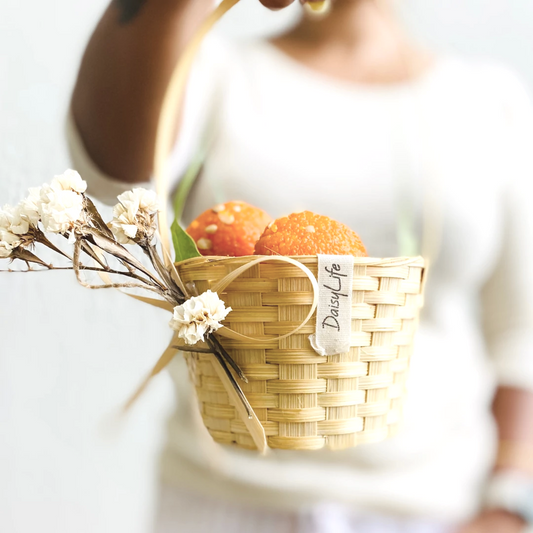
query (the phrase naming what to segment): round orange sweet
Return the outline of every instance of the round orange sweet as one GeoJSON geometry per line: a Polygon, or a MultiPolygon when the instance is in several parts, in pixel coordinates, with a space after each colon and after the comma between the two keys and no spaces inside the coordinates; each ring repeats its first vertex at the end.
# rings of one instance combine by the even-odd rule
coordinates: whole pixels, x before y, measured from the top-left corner
{"type": "Polygon", "coordinates": [[[200,253],[205,256],[239,256],[252,255],[254,251],[254,246],[263,231],[272,218],[262,210],[241,201],[229,201],[207,210],[195,219],[189,226],[186,231],[194,240],[200,253]]]}
{"type": "Polygon", "coordinates": [[[352,255],[356,257],[368,256],[366,250],[358,235],[347,226],[328,217],[316,214],[309,211],[304,211],[280,218],[268,225],[256,244],[254,254],[259,255],[278,255],[291,256],[325,254],[334,255],[352,255]]]}

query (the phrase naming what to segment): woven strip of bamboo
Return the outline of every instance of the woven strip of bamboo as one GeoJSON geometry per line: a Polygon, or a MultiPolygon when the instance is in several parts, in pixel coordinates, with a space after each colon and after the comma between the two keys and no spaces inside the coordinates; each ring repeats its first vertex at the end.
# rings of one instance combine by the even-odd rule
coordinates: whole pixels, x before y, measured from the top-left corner
{"type": "MultiPolygon", "coordinates": [[[[357,257],[354,264],[351,349],[347,353],[325,357],[316,355],[307,338],[315,330],[315,318],[295,334],[283,339],[277,338],[292,331],[306,318],[313,300],[312,284],[297,266],[272,261],[255,265],[230,284],[219,296],[233,309],[224,325],[253,339],[237,340],[221,337],[222,343],[245,373],[250,383],[241,383],[241,387],[265,430],[270,448],[313,450],[324,448],[340,449],[381,440],[396,432],[400,422],[406,379],[422,297],[423,258],[370,259],[357,257]]],[[[186,356],[192,373],[203,420],[215,441],[253,449],[255,445],[242,420],[232,404],[213,366],[212,355],[187,352],[186,356]]],[[[209,289],[228,274],[257,257],[201,258],[176,264],[184,283],[194,283],[199,293],[209,289]]],[[[317,276],[317,257],[308,256],[294,258],[308,267],[317,276]]]]}

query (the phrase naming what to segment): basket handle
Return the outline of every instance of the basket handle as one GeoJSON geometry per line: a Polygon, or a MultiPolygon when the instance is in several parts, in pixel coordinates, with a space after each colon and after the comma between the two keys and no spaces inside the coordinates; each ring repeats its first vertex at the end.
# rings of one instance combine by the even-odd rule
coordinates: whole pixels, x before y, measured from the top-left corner
{"type": "MultiPolygon", "coordinates": [[[[223,0],[207,18],[206,18],[197,30],[185,48],[172,73],[162,104],[156,133],[153,171],[157,194],[161,204],[161,209],[158,215],[158,232],[164,252],[164,259],[166,266],[170,266],[171,261],[170,246],[170,227],[168,223],[169,184],[170,182],[168,158],[173,146],[175,134],[175,121],[182,103],[191,67],[198,51],[205,37],[218,21],[241,0],[223,0]]],[[[319,14],[327,10],[330,5],[330,0],[317,0],[305,4],[311,13],[319,14]]]]}
{"type": "Polygon", "coordinates": [[[168,156],[172,149],[174,141],[176,118],[183,99],[191,66],[204,38],[220,18],[241,0],[223,0],[219,6],[206,18],[187,45],[172,74],[163,101],[160,114],[156,136],[154,159],[154,178],[156,189],[161,205],[161,210],[158,215],[158,230],[164,253],[165,263],[169,266],[170,260],[170,233],[167,210],[169,194],[169,173],[168,156]]]}

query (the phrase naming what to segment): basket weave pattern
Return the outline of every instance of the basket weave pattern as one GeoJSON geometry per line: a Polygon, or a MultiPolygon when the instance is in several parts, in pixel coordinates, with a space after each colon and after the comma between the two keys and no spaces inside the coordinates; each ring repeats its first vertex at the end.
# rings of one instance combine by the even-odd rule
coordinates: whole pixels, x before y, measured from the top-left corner
{"type": "MultiPolygon", "coordinates": [[[[339,449],[382,440],[395,432],[400,421],[406,378],[422,297],[423,259],[380,259],[357,258],[354,264],[351,347],[348,353],[325,357],[315,354],[307,337],[315,331],[315,319],[310,320],[304,328],[287,338],[278,340],[279,336],[290,332],[303,322],[310,310],[313,299],[312,284],[297,266],[271,261],[254,266],[229,285],[220,296],[233,309],[224,325],[237,332],[259,339],[254,341],[233,340],[221,337],[222,343],[242,369],[249,381],[240,385],[264,428],[270,448],[313,450],[324,448],[339,449]]],[[[196,390],[204,423],[215,441],[253,449],[255,445],[244,423],[230,401],[214,368],[210,354],[187,353],[186,357],[196,390]]],[[[199,293],[204,292],[232,271],[255,258],[201,258],[180,263],[177,267],[184,283],[194,282],[199,293]]],[[[317,275],[317,258],[310,256],[296,258],[317,275]]]]}

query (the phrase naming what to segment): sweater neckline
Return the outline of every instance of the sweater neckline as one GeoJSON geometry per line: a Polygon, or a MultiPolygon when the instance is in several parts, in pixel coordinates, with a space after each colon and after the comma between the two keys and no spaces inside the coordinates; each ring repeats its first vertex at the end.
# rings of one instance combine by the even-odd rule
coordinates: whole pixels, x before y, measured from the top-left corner
{"type": "Polygon", "coordinates": [[[403,93],[408,90],[425,86],[437,78],[446,67],[452,62],[452,58],[447,55],[437,55],[432,64],[421,73],[412,79],[388,83],[374,83],[354,82],[323,73],[296,60],[282,50],[270,41],[262,39],[255,41],[253,47],[267,56],[286,67],[290,71],[322,85],[353,92],[371,94],[388,94],[403,93]]]}

